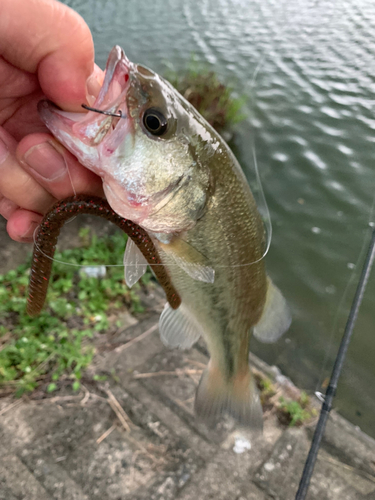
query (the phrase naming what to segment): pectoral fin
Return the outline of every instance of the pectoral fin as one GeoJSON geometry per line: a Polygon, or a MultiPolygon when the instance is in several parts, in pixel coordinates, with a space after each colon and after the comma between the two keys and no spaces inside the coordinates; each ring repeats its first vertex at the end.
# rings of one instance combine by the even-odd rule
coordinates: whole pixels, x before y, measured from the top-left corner
{"type": "Polygon", "coordinates": [[[170,307],[169,303],[166,304],[159,320],[159,329],[162,342],[168,347],[175,348],[179,348],[183,350],[188,349],[198,340],[201,335],[200,327],[188,310],[187,310],[182,303],[176,311],[170,307]]]}
{"type": "Polygon", "coordinates": [[[186,272],[189,276],[195,280],[204,282],[209,283],[214,283],[215,275],[215,271],[211,267],[207,266],[197,263],[190,262],[183,258],[177,255],[173,255],[174,260],[176,264],[186,272]]]}
{"type": "Polygon", "coordinates": [[[168,244],[160,244],[161,248],[170,256],[171,256],[177,265],[186,272],[189,276],[195,280],[210,283],[214,283],[215,275],[214,269],[208,265],[207,259],[204,255],[191,245],[183,240],[179,238],[168,244]]]}
{"type": "Polygon", "coordinates": [[[145,258],[141,252],[131,238],[128,238],[124,255],[124,264],[125,268],[124,272],[126,285],[130,288],[143,276],[147,269],[147,262],[145,258]]]}
{"type": "Polygon", "coordinates": [[[254,326],[253,335],[260,341],[264,343],[271,343],[277,341],[283,333],[287,331],[290,326],[292,320],[290,311],[285,299],[278,288],[273,284],[269,277],[266,299],[262,315],[258,323],[254,326]]]}

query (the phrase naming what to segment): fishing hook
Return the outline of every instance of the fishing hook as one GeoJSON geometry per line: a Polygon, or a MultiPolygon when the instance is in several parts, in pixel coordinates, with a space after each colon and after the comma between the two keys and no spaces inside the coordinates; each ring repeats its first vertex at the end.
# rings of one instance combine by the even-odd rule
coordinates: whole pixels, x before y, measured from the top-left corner
{"type": "Polygon", "coordinates": [[[126,118],[126,115],[123,114],[121,110],[118,110],[118,113],[113,113],[109,111],[101,110],[91,107],[85,104],[80,105],[85,109],[91,111],[109,116],[111,116],[119,118],[126,118]]]}

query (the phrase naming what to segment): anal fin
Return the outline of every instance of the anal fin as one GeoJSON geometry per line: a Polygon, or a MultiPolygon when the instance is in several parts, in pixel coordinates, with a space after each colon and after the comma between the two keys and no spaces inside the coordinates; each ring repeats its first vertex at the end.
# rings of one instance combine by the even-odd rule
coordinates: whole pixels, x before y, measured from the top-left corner
{"type": "Polygon", "coordinates": [[[159,320],[159,329],[162,342],[168,347],[175,348],[179,348],[183,350],[188,349],[198,340],[201,335],[201,330],[199,325],[182,303],[178,309],[172,309],[168,302],[164,308],[159,320]]]}
{"type": "Polygon", "coordinates": [[[290,311],[286,301],[280,291],[272,282],[268,277],[268,283],[266,299],[262,315],[260,319],[253,329],[253,335],[260,341],[264,343],[270,343],[275,342],[287,331],[291,324],[292,319],[290,311]]]}

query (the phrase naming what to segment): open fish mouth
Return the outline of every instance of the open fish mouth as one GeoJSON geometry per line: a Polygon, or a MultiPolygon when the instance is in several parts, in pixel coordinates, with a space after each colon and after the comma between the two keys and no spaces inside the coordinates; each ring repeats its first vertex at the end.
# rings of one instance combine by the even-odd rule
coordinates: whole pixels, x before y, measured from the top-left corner
{"type": "Polygon", "coordinates": [[[99,112],[91,110],[87,112],[77,113],[65,112],[48,100],[41,101],[37,106],[41,117],[51,131],[69,150],[85,163],[88,154],[92,156],[108,156],[114,152],[131,128],[131,121],[128,117],[128,113],[126,101],[126,96],[130,83],[130,75],[133,65],[119,46],[115,46],[111,51],[106,66],[106,72],[102,87],[96,100],[91,109],[99,110],[99,112]],[[99,113],[103,110],[106,114],[99,113]]]}

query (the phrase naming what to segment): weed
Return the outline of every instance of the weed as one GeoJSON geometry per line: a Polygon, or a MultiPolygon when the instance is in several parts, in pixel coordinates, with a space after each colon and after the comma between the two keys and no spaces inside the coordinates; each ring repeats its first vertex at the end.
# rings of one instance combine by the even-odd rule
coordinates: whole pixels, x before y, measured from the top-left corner
{"type": "Polygon", "coordinates": [[[243,120],[245,116],[241,111],[245,103],[245,97],[237,98],[233,96],[233,89],[229,86],[224,85],[214,72],[200,66],[192,59],[186,72],[181,73],[170,71],[167,73],[166,77],[172,84],[198,111],[208,122],[212,126],[220,133],[222,133],[235,124],[243,120]]]}
{"type": "MultiPolygon", "coordinates": [[[[91,264],[110,265],[121,263],[126,239],[120,232],[113,236],[99,239],[95,235],[89,238],[89,230],[80,231],[82,247],[56,254],[55,259],[74,265],[54,264],[45,308],[37,318],[31,318],[25,313],[29,270],[27,265],[20,266],[4,275],[0,275],[0,387],[13,391],[18,395],[34,389],[43,381],[49,382],[46,388],[47,392],[52,392],[58,388],[58,381],[63,378],[70,377],[73,390],[79,390],[81,373],[91,360],[95,351],[89,341],[95,332],[102,332],[109,327],[108,316],[111,311],[126,308],[134,312],[142,312],[143,308],[137,293],[141,287],[138,283],[129,291],[124,282],[123,267],[107,267],[105,277],[101,279],[89,277],[78,267],[91,264]]],[[[143,281],[148,284],[152,274],[146,273],[143,281]]]]}
{"type": "Polygon", "coordinates": [[[316,416],[316,410],[310,406],[310,399],[305,392],[301,392],[301,394],[298,400],[287,400],[282,397],[279,400],[279,406],[278,411],[279,419],[284,422],[289,424],[289,426],[297,426],[307,422],[313,417],[316,416]]]}
{"type": "Polygon", "coordinates": [[[276,392],[275,387],[271,380],[267,377],[264,377],[260,378],[259,383],[262,395],[266,396],[267,397],[272,397],[275,393],[276,392]]]}

